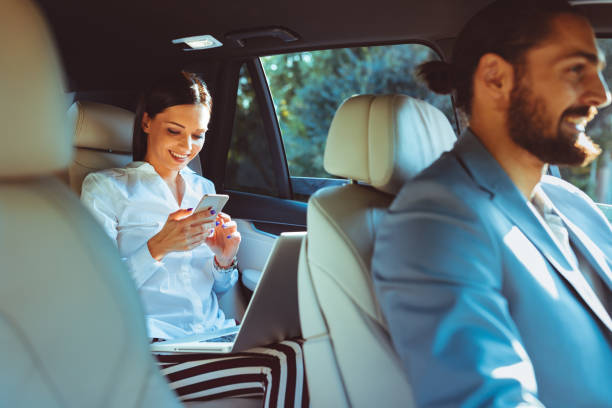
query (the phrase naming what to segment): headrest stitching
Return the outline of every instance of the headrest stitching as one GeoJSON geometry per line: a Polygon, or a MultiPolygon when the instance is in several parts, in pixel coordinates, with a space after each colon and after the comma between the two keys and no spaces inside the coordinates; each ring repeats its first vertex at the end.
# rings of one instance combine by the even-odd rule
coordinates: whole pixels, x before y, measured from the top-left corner
{"type": "Polygon", "coordinates": [[[128,151],[118,150],[114,150],[111,148],[106,149],[84,146],[76,145],[75,148],[79,149],[92,151],[105,153],[123,155],[132,155],[132,152],[128,151]]]}
{"type": "Polygon", "coordinates": [[[96,167],[90,167],[80,162],[75,160],[74,163],[75,164],[81,166],[83,168],[90,170],[101,170],[100,168],[96,167]]]}
{"type": "Polygon", "coordinates": [[[400,98],[396,95],[393,95],[391,116],[393,129],[392,128],[393,136],[392,143],[388,144],[391,151],[392,162],[390,168],[387,170],[390,172],[387,183],[388,184],[393,182],[393,176],[395,171],[396,164],[399,160],[399,149],[396,148],[396,143],[399,144],[399,132],[398,119],[397,102],[400,98]]]}
{"type": "Polygon", "coordinates": [[[365,181],[368,183],[372,183],[372,171],[373,161],[374,161],[372,157],[373,153],[373,140],[372,133],[373,133],[371,128],[372,124],[372,116],[373,104],[377,97],[372,96],[369,101],[368,113],[367,122],[367,155],[366,155],[368,162],[367,164],[368,174],[367,173],[368,180],[365,181]]]}

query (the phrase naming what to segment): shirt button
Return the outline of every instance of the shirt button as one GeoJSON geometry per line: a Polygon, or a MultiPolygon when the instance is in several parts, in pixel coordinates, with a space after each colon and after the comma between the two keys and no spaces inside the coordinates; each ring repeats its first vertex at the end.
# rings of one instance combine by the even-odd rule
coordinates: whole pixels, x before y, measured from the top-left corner
{"type": "Polygon", "coordinates": [[[199,324],[195,324],[192,326],[194,333],[202,333],[204,332],[204,328],[203,325],[198,323],[199,324]]]}

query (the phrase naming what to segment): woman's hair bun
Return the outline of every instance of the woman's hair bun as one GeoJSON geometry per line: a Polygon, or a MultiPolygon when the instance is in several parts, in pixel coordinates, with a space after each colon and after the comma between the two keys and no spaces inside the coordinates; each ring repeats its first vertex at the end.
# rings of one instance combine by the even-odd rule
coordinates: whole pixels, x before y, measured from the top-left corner
{"type": "Polygon", "coordinates": [[[424,81],[428,88],[432,91],[439,94],[448,94],[452,92],[454,88],[453,71],[452,65],[443,61],[429,61],[418,66],[416,70],[416,76],[423,81],[424,81]]]}

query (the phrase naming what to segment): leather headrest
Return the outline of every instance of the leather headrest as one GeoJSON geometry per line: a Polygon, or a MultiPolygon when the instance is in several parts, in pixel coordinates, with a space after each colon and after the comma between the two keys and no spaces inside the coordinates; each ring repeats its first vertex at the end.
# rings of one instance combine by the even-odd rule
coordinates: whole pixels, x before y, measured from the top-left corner
{"type": "Polygon", "coordinates": [[[132,152],[132,138],[133,126],[135,114],[127,110],[114,106],[91,102],[82,101],[78,101],[71,106],[68,112],[69,121],[73,124],[74,134],[74,147],[99,149],[106,151],[128,153],[132,152]]]}
{"type": "Polygon", "coordinates": [[[54,172],[67,168],[71,161],[72,151],[71,137],[65,122],[65,99],[62,71],[53,41],[45,21],[37,7],[31,1],[17,0],[4,0],[1,5],[0,18],[0,120],[2,127],[0,134],[2,148],[0,150],[0,178],[19,178],[37,176],[54,172]]]}
{"type": "Polygon", "coordinates": [[[449,122],[442,112],[426,102],[403,95],[357,95],[346,100],[338,109],[331,123],[324,156],[324,168],[330,174],[367,183],[380,190],[395,195],[405,182],[427,167],[445,151],[450,150],[456,140],[456,136],[449,122]]]}

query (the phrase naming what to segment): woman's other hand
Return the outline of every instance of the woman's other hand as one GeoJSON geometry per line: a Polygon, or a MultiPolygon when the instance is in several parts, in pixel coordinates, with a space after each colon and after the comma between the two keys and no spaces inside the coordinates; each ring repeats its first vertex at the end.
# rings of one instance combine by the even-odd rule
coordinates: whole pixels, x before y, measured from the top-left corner
{"type": "Polygon", "coordinates": [[[224,213],[218,214],[215,222],[214,233],[212,233],[206,238],[206,242],[215,255],[217,263],[222,267],[230,266],[238,250],[241,239],[240,233],[237,230],[237,226],[236,222],[232,221],[230,216],[224,213]]]}
{"type": "Polygon", "coordinates": [[[163,228],[154,236],[148,242],[148,246],[151,256],[158,261],[171,252],[187,251],[195,248],[205,242],[210,234],[215,224],[215,217],[217,217],[212,208],[192,214],[193,209],[181,209],[169,215],[163,228]]]}

